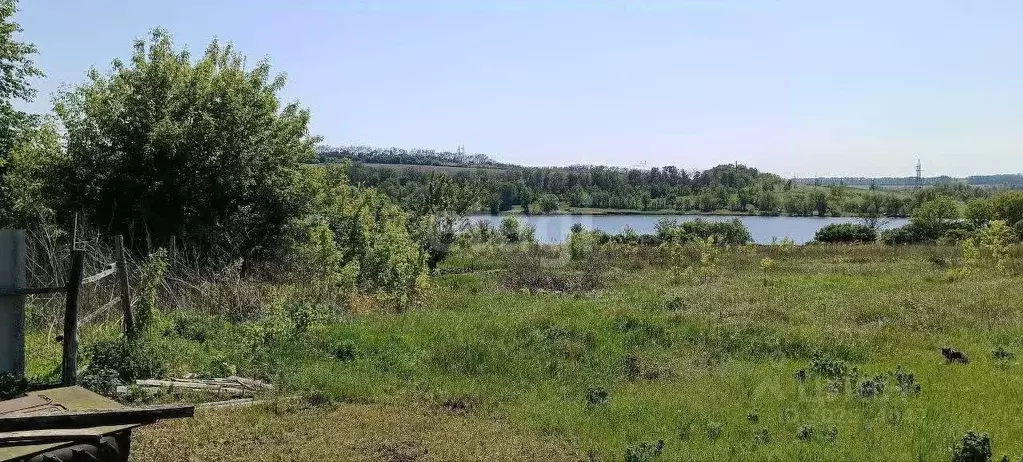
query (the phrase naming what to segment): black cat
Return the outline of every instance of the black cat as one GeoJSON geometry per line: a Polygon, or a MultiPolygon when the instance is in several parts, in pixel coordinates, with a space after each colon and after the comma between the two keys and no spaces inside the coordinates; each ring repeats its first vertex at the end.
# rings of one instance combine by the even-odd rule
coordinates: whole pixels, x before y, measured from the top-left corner
{"type": "Polygon", "coordinates": [[[942,354],[948,363],[959,363],[966,364],[969,362],[968,358],[964,353],[949,347],[945,347],[941,348],[942,354]]]}

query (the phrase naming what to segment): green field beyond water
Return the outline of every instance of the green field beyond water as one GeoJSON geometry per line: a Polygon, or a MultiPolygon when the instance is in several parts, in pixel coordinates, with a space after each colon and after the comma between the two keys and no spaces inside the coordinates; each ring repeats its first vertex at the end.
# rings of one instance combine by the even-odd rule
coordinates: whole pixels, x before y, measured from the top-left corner
{"type": "MultiPolygon", "coordinates": [[[[318,457],[341,453],[351,458],[406,460],[400,457],[601,459],[834,460],[950,460],[950,447],[970,429],[990,434],[995,455],[1023,456],[1023,367],[1015,357],[994,358],[992,349],[1023,353],[1023,283],[991,268],[951,283],[945,268],[957,265],[957,248],[860,246],[742,247],[720,252],[712,270],[680,280],[667,269],[638,254],[613,259],[602,288],[578,293],[551,293],[511,287],[515,263],[497,247],[457,251],[435,277],[435,294],[426,306],[401,313],[352,313],[339,320],[314,324],[305,334],[286,338],[255,353],[238,340],[246,325],[208,319],[191,322],[189,329],[167,329],[153,340],[174,353],[171,370],[199,370],[214,357],[243,369],[264,369],[283,389],[281,395],[307,395],[301,404],[274,404],[236,411],[216,411],[140,431],[136,447],[139,461],[188,455],[212,459],[246,459],[253,454],[238,449],[259,444],[259,458],[266,460],[318,457]],[[967,353],[970,364],[947,364],[938,349],[947,345],[967,353]],[[776,263],[765,274],[758,263],[766,256],[776,263]]],[[[573,275],[572,267],[558,247],[544,250],[539,273],[573,275]]],[[[32,351],[37,371],[50,369],[40,358],[57,355],[38,335],[32,351]]],[[[182,325],[180,318],[164,314],[166,325],[182,325]]]]}

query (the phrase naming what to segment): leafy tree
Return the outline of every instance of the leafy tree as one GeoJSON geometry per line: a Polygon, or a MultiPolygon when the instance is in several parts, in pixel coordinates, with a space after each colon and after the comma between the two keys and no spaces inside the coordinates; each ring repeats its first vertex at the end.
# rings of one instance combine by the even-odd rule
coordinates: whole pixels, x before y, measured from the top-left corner
{"type": "Polygon", "coordinates": [[[56,166],[65,161],[57,128],[51,120],[45,120],[41,123],[28,127],[22,132],[21,139],[10,153],[6,167],[6,184],[10,189],[11,194],[7,197],[10,201],[5,210],[10,213],[6,218],[7,224],[26,228],[51,218],[54,211],[49,207],[50,198],[57,194],[63,185],[53,182],[50,176],[56,166]]]}
{"type": "Polygon", "coordinates": [[[814,208],[816,211],[818,216],[822,217],[826,216],[829,207],[828,202],[828,194],[823,190],[815,187],[811,193],[811,198],[814,204],[814,208]]]}
{"type": "Polygon", "coordinates": [[[412,222],[407,212],[386,196],[374,190],[355,188],[349,184],[343,168],[330,168],[306,166],[303,170],[305,180],[301,186],[300,197],[306,198],[299,211],[306,218],[293,225],[300,237],[297,251],[288,253],[298,255],[305,274],[321,269],[338,283],[334,286],[342,289],[350,285],[350,278],[354,273],[357,287],[367,292],[378,294],[395,308],[404,309],[419,302],[428,287],[424,253],[421,243],[410,230],[427,224],[412,222]],[[326,221],[339,254],[325,244],[327,234],[320,224],[326,221]],[[319,263],[307,267],[318,259],[319,263]]]}
{"type": "Polygon", "coordinates": [[[34,45],[18,40],[16,36],[23,30],[12,18],[17,10],[17,0],[0,0],[0,226],[12,226],[18,218],[16,212],[23,204],[17,204],[15,187],[9,178],[13,152],[26,142],[26,134],[30,140],[37,118],[14,108],[13,100],[31,101],[37,92],[29,85],[29,79],[44,75],[35,65],[30,57],[38,52],[34,45]]]}
{"type": "Polygon", "coordinates": [[[933,238],[937,237],[950,226],[950,224],[959,219],[960,215],[959,211],[954,201],[949,196],[938,196],[920,205],[912,214],[911,221],[914,225],[923,230],[933,238]]]}
{"type": "Polygon", "coordinates": [[[111,233],[126,234],[136,245],[147,236],[160,243],[177,234],[201,253],[219,252],[251,259],[285,247],[283,228],[297,217],[305,200],[294,192],[302,177],[301,164],[314,159],[316,138],[308,132],[309,113],[296,103],[282,104],[277,94],[286,82],[283,76],[272,77],[269,63],[264,60],[247,70],[244,57],[215,39],[196,62],[187,51],[176,50],[168,33],[156,29],[149,40],[136,40],[132,57],[126,62],[115,60],[108,75],[91,69],[86,83],[58,95],[55,110],[67,132],[66,140],[68,159],[59,176],[64,185],[63,210],[83,213],[87,219],[111,233]]]}
{"type": "Polygon", "coordinates": [[[964,213],[964,218],[975,225],[982,225],[993,219],[995,215],[995,210],[991,199],[985,198],[973,198],[966,202],[964,213]]]}
{"type": "Polygon", "coordinates": [[[509,243],[517,243],[520,239],[520,229],[521,227],[519,221],[513,217],[508,217],[503,219],[500,225],[500,233],[509,243]]]}
{"type": "Polygon", "coordinates": [[[863,220],[865,226],[875,230],[878,228],[881,219],[884,215],[884,209],[885,207],[884,198],[878,193],[871,192],[863,196],[862,200],[858,205],[858,213],[863,220]]]}
{"type": "Polygon", "coordinates": [[[553,194],[543,194],[538,200],[536,205],[541,213],[546,214],[550,213],[557,210],[560,206],[560,204],[557,196],[553,194]]]}
{"type": "Polygon", "coordinates": [[[993,213],[993,218],[1005,221],[1008,223],[1013,224],[1023,220],[1023,191],[1003,191],[991,198],[993,213]]]}

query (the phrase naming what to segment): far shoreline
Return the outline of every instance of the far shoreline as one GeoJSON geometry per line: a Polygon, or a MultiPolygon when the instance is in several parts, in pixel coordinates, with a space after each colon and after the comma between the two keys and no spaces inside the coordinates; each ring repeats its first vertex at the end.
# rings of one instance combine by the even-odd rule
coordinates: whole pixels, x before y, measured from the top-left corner
{"type": "MultiPolygon", "coordinates": [[[[814,215],[788,215],[781,213],[738,213],[726,210],[719,210],[706,212],[700,211],[680,211],[667,209],[657,210],[611,209],[589,208],[571,208],[567,210],[559,210],[548,213],[538,213],[526,214],[519,206],[514,209],[501,212],[496,215],[483,210],[472,213],[466,216],[532,216],[536,217],[549,216],[699,216],[733,217],[798,218],[811,218],[815,219],[836,218],[864,218],[858,215],[844,214],[821,217],[814,215]]],[[[903,219],[909,217],[901,216],[884,216],[879,219],[903,219]]]]}

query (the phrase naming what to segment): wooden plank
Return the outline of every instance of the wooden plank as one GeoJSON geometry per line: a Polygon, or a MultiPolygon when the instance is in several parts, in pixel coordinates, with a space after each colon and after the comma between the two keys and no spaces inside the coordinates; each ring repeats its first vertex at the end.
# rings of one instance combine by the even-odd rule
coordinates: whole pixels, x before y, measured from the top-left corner
{"type": "Polygon", "coordinates": [[[240,395],[251,394],[251,391],[236,387],[226,386],[218,384],[156,380],[136,380],[136,385],[143,387],[150,387],[171,388],[196,390],[235,395],[240,395]]]}
{"type": "Polygon", "coordinates": [[[21,378],[24,374],[24,314],[25,298],[22,292],[26,285],[26,269],[27,255],[24,230],[2,230],[0,234],[0,289],[17,295],[8,297],[0,297],[0,372],[7,372],[21,378]]]}
{"type": "Polygon", "coordinates": [[[196,406],[199,409],[217,409],[222,408],[245,407],[251,406],[264,403],[264,401],[258,401],[253,398],[241,398],[237,399],[233,399],[222,401],[201,403],[196,406]]]}
{"type": "Polygon", "coordinates": [[[87,324],[89,322],[101,313],[107,310],[116,305],[120,302],[120,297],[116,297],[108,302],[104,305],[85,316],[79,323],[81,325],[87,324]]]}
{"type": "Polygon", "coordinates": [[[65,386],[75,385],[77,381],[78,327],[78,309],[79,295],[82,282],[84,263],[84,250],[72,250],[71,256],[72,262],[68,282],[68,289],[66,301],[64,327],[61,383],[65,386]]]}
{"type": "Polygon", "coordinates": [[[161,419],[192,417],[194,413],[194,405],[171,405],[158,405],[133,408],[82,410],[30,415],[14,415],[0,416],[0,432],[8,432],[51,429],[72,428],[81,428],[97,426],[151,423],[161,419]]]}
{"type": "Polygon", "coordinates": [[[110,268],[94,275],[87,277],[83,279],[82,283],[85,284],[96,282],[116,272],[116,268],[110,267],[110,268]]]}
{"type": "MultiPolygon", "coordinates": [[[[83,409],[105,409],[124,408],[119,403],[78,386],[74,386],[27,392],[28,397],[42,397],[58,405],[70,410],[83,409]]],[[[15,445],[0,445],[0,461],[17,459],[66,446],[72,442],[61,442],[15,445]]],[[[94,427],[89,430],[107,435],[137,427],[139,424],[128,424],[94,427]]]]}
{"type": "Polygon", "coordinates": [[[32,295],[60,293],[66,292],[67,288],[66,286],[37,287],[39,288],[28,288],[13,290],[0,290],[0,296],[32,295]]]}
{"type": "Polygon", "coordinates": [[[125,334],[133,332],[134,328],[133,316],[129,292],[128,277],[123,238],[123,235],[116,235],[115,240],[116,266],[120,293],[120,298],[123,315],[123,330],[125,334]]]}
{"type": "MultiPolygon", "coordinates": [[[[40,397],[55,404],[67,409],[80,409],[89,408],[94,409],[123,407],[119,403],[89,391],[83,388],[75,386],[28,392],[27,397],[40,397]]],[[[7,460],[16,459],[65,446],[70,442],[54,442],[52,443],[45,443],[14,445],[0,445],[0,460],[7,460]]],[[[138,425],[124,425],[120,426],[93,427],[89,430],[108,434],[132,428],[138,425]]]]}
{"type": "Polygon", "coordinates": [[[256,389],[264,389],[271,390],[274,388],[273,385],[257,379],[254,379],[237,376],[229,376],[226,380],[237,382],[249,388],[256,389]]]}
{"type": "Polygon", "coordinates": [[[93,430],[89,429],[47,429],[45,430],[20,431],[0,433],[0,444],[10,445],[15,444],[33,444],[59,442],[74,442],[99,441],[104,435],[93,430]]]}

